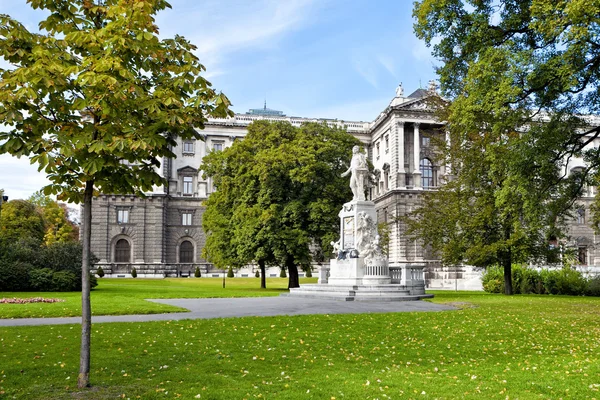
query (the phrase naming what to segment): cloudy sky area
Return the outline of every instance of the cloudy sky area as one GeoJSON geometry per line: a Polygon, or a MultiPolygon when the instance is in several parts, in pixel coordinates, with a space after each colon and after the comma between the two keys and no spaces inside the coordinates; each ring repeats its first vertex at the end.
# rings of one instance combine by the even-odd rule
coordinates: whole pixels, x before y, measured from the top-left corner
{"type": "MultiPolygon", "coordinates": [[[[280,110],[290,116],[332,118],[351,120],[371,121],[388,105],[398,84],[402,81],[406,94],[426,85],[430,79],[435,79],[434,61],[428,48],[413,34],[412,1],[400,0],[171,0],[172,9],[164,11],[156,17],[162,38],[182,34],[198,47],[197,54],[207,69],[205,76],[232,101],[234,111],[240,114],[262,106],[266,98],[268,108],[280,110]]],[[[0,185],[12,199],[28,197],[47,183],[44,177],[25,157],[19,160],[6,155],[0,155],[0,185]]],[[[28,29],[35,30],[44,13],[30,9],[25,0],[0,0],[0,13],[7,14],[23,23],[28,29]]]]}

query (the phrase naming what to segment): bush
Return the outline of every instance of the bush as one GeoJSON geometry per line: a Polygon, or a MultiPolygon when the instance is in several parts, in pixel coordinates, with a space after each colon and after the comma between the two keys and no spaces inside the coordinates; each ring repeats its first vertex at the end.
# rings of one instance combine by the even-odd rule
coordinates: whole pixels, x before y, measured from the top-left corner
{"type": "Polygon", "coordinates": [[[591,278],[588,280],[588,284],[586,290],[586,295],[589,296],[600,296],[600,276],[596,276],[596,277],[591,278]]]}
{"type": "Polygon", "coordinates": [[[227,274],[227,277],[230,278],[234,278],[235,275],[234,274],[232,267],[229,267],[227,274]]]}
{"type": "Polygon", "coordinates": [[[30,263],[20,261],[4,260],[0,260],[0,291],[26,291],[30,289],[28,272],[34,268],[30,263]]]}
{"type": "MultiPolygon", "coordinates": [[[[590,294],[591,280],[587,281],[581,273],[569,267],[565,267],[559,270],[552,270],[544,269],[539,272],[526,266],[514,265],[512,269],[513,290],[515,294],[533,294],[578,295],[590,294]]],[[[495,293],[504,293],[504,286],[503,269],[496,266],[487,269],[482,278],[483,287],[486,292],[495,293]]]]}
{"type": "Polygon", "coordinates": [[[194,277],[198,278],[201,277],[201,272],[198,266],[195,268],[194,277]]]}
{"type": "Polygon", "coordinates": [[[497,266],[487,267],[482,277],[482,284],[485,291],[491,293],[504,293],[503,269],[497,266]]]}
{"type": "Polygon", "coordinates": [[[312,268],[310,267],[308,267],[306,271],[305,277],[306,276],[307,278],[311,278],[312,276],[312,268]]]}
{"type": "Polygon", "coordinates": [[[78,286],[81,286],[81,283],[78,278],[75,274],[69,271],[59,271],[53,273],[52,277],[51,286],[52,291],[64,292],[69,291],[75,291],[78,286]]]}
{"type": "Polygon", "coordinates": [[[286,272],[284,268],[282,268],[280,274],[280,278],[285,278],[287,277],[286,272]]]}
{"type": "Polygon", "coordinates": [[[256,270],[255,272],[255,276],[256,278],[260,278],[260,274],[259,270],[256,270]]]}
{"type": "Polygon", "coordinates": [[[587,286],[587,281],[580,272],[573,269],[569,267],[563,267],[558,273],[557,286],[558,290],[558,294],[570,295],[574,295],[579,296],[585,294],[587,286]]]}
{"type": "Polygon", "coordinates": [[[35,291],[52,291],[52,282],[54,273],[51,269],[47,268],[41,269],[34,269],[29,272],[29,283],[31,288],[35,291]]]}
{"type": "Polygon", "coordinates": [[[105,276],[105,272],[103,271],[102,267],[98,267],[97,272],[96,270],[96,275],[101,278],[105,276]]]}
{"type": "Polygon", "coordinates": [[[131,271],[131,276],[134,278],[138,277],[137,276],[137,272],[135,266],[131,271]]]}

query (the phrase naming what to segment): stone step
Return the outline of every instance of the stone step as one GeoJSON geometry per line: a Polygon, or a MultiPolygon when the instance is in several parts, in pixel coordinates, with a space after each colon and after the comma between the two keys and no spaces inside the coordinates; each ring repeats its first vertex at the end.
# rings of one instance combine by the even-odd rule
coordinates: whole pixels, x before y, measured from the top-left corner
{"type": "Polygon", "coordinates": [[[303,285],[298,288],[292,288],[287,295],[293,297],[304,297],[330,299],[349,301],[415,301],[420,299],[433,297],[433,295],[419,294],[411,294],[411,290],[402,285],[385,284],[383,285],[365,285],[363,286],[351,285],[310,284],[312,285],[303,285]]]}

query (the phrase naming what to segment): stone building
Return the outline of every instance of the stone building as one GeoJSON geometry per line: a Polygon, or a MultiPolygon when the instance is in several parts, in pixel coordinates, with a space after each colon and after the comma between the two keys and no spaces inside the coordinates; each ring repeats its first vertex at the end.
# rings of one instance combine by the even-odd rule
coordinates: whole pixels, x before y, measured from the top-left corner
{"type": "MultiPolygon", "coordinates": [[[[310,121],[322,122],[343,127],[363,143],[375,168],[376,181],[369,194],[376,205],[378,222],[388,223],[390,232],[390,267],[417,262],[427,264],[425,278],[429,287],[438,287],[474,289],[481,287],[479,272],[469,267],[451,268],[441,266],[438,260],[419,243],[405,237],[403,224],[396,219],[410,212],[416,205],[423,191],[435,190],[444,177],[450,173],[447,167],[436,163],[434,141],[445,140],[444,124],[437,121],[427,99],[436,95],[433,81],[428,90],[419,89],[405,97],[401,84],[396,90],[396,95],[385,109],[371,122],[312,119],[285,116],[282,112],[265,107],[224,119],[209,119],[201,133],[204,140],[183,140],[173,150],[177,157],[162,160],[162,173],[169,184],[157,188],[145,198],[123,195],[100,195],[93,200],[92,250],[100,260],[98,264],[110,276],[127,276],[134,266],[140,276],[189,276],[198,266],[204,276],[220,276],[202,256],[205,235],[202,229],[203,202],[214,190],[211,178],[204,179],[198,169],[204,156],[211,151],[219,151],[244,137],[251,122],[263,119],[290,122],[294,127],[310,121]]],[[[600,265],[600,247],[596,247],[596,237],[587,223],[589,218],[589,204],[594,193],[592,187],[581,201],[581,210],[571,226],[572,246],[577,246],[580,264],[585,265],[600,265]]],[[[572,159],[566,169],[573,170],[583,167],[583,160],[572,159]]],[[[237,272],[241,276],[250,276],[254,271],[250,267],[237,272]]],[[[278,271],[274,269],[268,272],[270,276],[278,276],[278,271]]],[[[600,125],[600,121],[592,120],[591,125],[600,125]]]]}

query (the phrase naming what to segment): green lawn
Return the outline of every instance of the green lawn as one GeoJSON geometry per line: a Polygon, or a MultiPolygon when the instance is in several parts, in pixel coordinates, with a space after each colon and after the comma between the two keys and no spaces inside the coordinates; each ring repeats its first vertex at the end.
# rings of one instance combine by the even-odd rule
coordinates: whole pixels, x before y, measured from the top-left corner
{"type": "MultiPolygon", "coordinates": [[[[145,314],[186,311],[181,308],[144,301],[151,298],[191,298],[276,296],[287,290],[288,280],[283,278],[267,278],[267,289],[260,289],[260,278],[234,278],[226,280],[226,288],[222,287],[222,279],[212,278],[197,278],[141,279],[99,279],[99,285],[92,291],[91,298],[93,315],[112,315],[145,314]]],[[[49,317],[81,316],[81,294],[77,292],[57,293],[46,293],[0,292],[0,298],[52,297],[65,300],[65,302],[54,303],[0,304],[0,318],[49,317]]],[[[318,278],[301,278],[300,283],[316,283],[318,278]]]]}
{"type": "Polygon", "coordinates": [[[483,399],[555,399],[562,398],[585,399],[600,398],[600,298],[545,296],[507,296],[478,293],[436,292],[435,302],[452,303],[462,307],[456,311],[421,313],[293,316],[140,323],[93,324],[91,389],[81,393],[75,388],[78,368],[79,326],[16,327],[0,329],[0,398],[39,399],[112,399],[116,398],[169,399],[450,399],[462,398],[483,399]]]}

